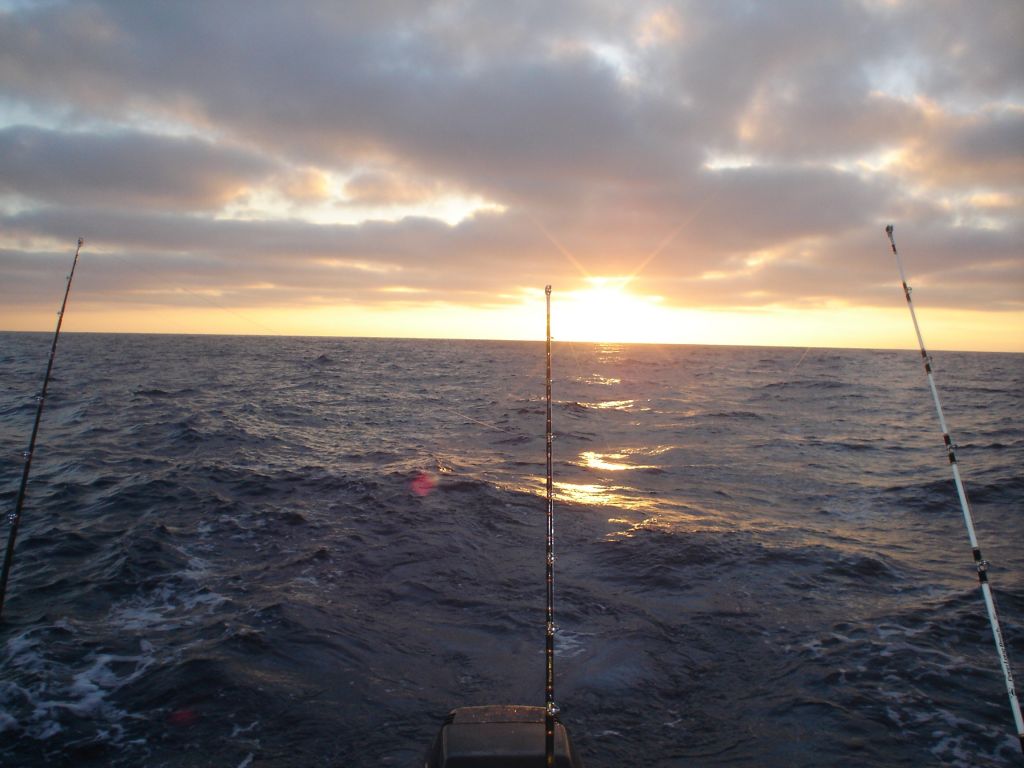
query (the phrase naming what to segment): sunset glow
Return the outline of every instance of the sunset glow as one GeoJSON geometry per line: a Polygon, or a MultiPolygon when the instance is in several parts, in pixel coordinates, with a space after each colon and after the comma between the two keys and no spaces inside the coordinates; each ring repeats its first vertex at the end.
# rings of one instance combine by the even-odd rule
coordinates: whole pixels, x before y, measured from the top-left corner
{"type": "Polygon", "coordinates": [[[569,292],[558,300],[558,338],[576,341],[603,342],[672,342],[684,335],[684,329],[677,326],[683,320],[678,314],[664,308],[660,297],[640,296],[629,292],[626,278],[589,278],[589,287],[569,292]]]}
{"type": "Polygon", "coordinates": [[[968,4],[857,2],[813,6],[634,3],[627,8],[584,2],[561,16],[482,6],[366,7],[358,13],[325,7],[304,15],[282,7],[172,6],[160,10],[94,0],[77,3],[0,2],[0,330],[50,330],[76,238],[87,241],[67,316],[66,330],[538,339],[543,285],[554,284],[555,338],[563,341],[915,347],[883,226],[893,223],[931,347],[1024,352],[1024,169],[1019,148],[1024,122],[1019,67],[1020,3],[999,3],[979,14],[968,4]]]}
{"type": "MultiPolygon", "coordinates": [[[[370,305],[289,309],[164,308],[140,313],[135,309],[114,310],[73,299],[63,327],[66,331],[117,332],[159,333],[327,336],[331,335],[411,338],[544,339],[543,293],[541,289],[533,300],[508,307],[479,308],[439,304],[384,308],[370,305]]],[[[630,329],[615,329],[594,306],[584,302],[584,312],[576,315],[569,306],[562,307],[557,290],[553,295],[553,336],[556,342],[594,342],[600,335],[594,328],[608,328],[608,342],[629,343],[711,344],[769,346],[883,348],[911,349],[917,343],[905,308],[877,310],[850,307],[818,310],[686,310],[644,306],[641,299],[627,299],[620,307],[630,311],[634,301],[641,302],[635,318],[656,319],[659,325],[649,326],[639,322],[630,329]]],[[[989,351],[1023,351],[1024,313],[1003,313],[994,326],[988,313],[962,311],[920,312],[930,349],[989,351]]],[[[12,315],[8,330],[27,331],[53,328],[54,313],[41,310],[12,315]]]]}

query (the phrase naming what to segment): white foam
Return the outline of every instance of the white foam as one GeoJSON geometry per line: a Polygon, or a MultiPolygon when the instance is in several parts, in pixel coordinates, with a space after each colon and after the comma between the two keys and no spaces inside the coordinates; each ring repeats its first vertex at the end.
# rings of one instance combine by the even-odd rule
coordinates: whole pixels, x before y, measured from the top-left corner
{"type": "Polygon", "coordinates": [[[4,667],[12,666],[24,669],[36,669],[41,663],[42,657],[33,651],[41,642],[30,636],[41,628],[34,628],[26,631],[9,639],[5,645],[6,655],[4,667]]]}
{"type": "Polygon", "coordinates": [[[555,645],[557,653],[560,657],[571,658],[579,655],[585,651],[587,646],[587,640],[584,638],[593,637],[593,633],[574,632],[561,629],[558,629],[555,634],[555,645]]]}
{"type": "Polygon", "coordinates": [[[0,710],[0,734],[4,733],[5,731],[18,729],[19,725],[19,721],[6,712],[0,710]]]}
{"type": "Polygon", "coordinates": [[[227,598],[215,592],[202,590],[189,592],[166,582],[154,591],[134,595],[123,602],[112,607],[107,619],[110,624],[122,630],[131,631],[164,632],[194,624],[218,606],[226,602],[227,598]],[[197,612],[198,607],[205,609],[197,612]]]}
{"type": "Polygon", "coordinates": [[[69,664],[55,660],[47,655],[51,648],[46,636],[54,629],[73,635],[77,634],[75,627],[65,618],[53,624],[35,627],[9,640],[5,645],[4,668],[19,672],[20,682],[0,682],[0,701],[9,711],[0,712],[0,732],[17,729],[27,738],[46,741],[66,730],[62,720],[69,715],[88,720],[95,728],[95,738],[110,743],[118,743],[125,733],[120,721],[128,715],[107,701],[110,694],[141,676],[155,661],[152,644],[147,641],[140,642],[140,655],[104,654],[90,654],[69,664]],[[12,711],[24,712],[18,717],[13,716],[12,711]]]}
{"type": "Polygon", "coordinates": [[[239,735],[251,731],[256,728],[259,722],[257,719],[247,726],[242,726],[236,725],[234,726],[231,734],[231,738],[237,737],[239,735]]]}

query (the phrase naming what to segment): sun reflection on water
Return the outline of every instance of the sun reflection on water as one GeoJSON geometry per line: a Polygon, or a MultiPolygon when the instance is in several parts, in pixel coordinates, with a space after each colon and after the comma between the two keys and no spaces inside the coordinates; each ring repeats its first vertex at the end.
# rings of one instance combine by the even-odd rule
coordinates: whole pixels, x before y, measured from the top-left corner
{"type": "MultiPolygon", "coordinates": [[[[613,508],[626,512],[637,512],[649,515],[659,510],[661,505],[658,500],[641,495],[637,489],[629,486],[600,483],[578,483],[557,480],[553,484],[554,502],[564,505],[575,505],[583,507],[594,507],[613,508]]],[[[505,489],[542,497],[545,493],[545,477],[528,477],[526,484],[502,484],[505,489]]]]}
{"type": "Polygon", "coordinates": [[[578,464],[587,468],[611,471],[621,471],[633,469],[650,469],[657,468],[653,465],[624,463],[622,460],[628,456],[624,453],[601,453],[590,451],[585,451],[580,454],[578,464]]]}
{"type": "Polygon", "coordinates": [[[632,491],[632,488],[596,483],[573,483],[560,481],[554,483],[555,496],[556,500],[584,505],[599,506],[615,506],[630,509],[636,508],[636,499],[624,494],[623,491],[632,491]]]}
{"type": "Polygon", "coordinates": [[[636,401],[631,399],[629,400],[601,401],[597,402],[582,402],[579,404],[587,408],[602,409],[626,409],[631,407],[636,401]]]}
{"type": "MultiPolygon", "coordinates": [[[[607,522],[611,528],[605,535],[608,539],[629,538],[650,530],[662,530],[674,532],[701,530],[719,530],[728,524],[716,512],[688,504],[684,505],[668,502],[662,498],[645,495],[636,488],[625,485],[602,483],[581,483],[555,481],[553,485],[554,499],[560,514],[578,507],[579,511],[603,511],[608,514],[607,522]]],[[[525,484],[503,485],[506,489],[543,497],[545,493],[545,477],[535,476],[527,478],[525,484]]]]}
{"type": "Polygon", "coordinates": [[[596,372],[586,376],[579,376],[574,379],[579,383],[606,386],[613,386],[621,383],[621,378],[611,377],[604,376],[596,372]]]}
{"type": "Polygon", "coordinates": [[[614,510],[620,514],[633,514],[632,519],[624,520],[618,516],[609,518],[609,523],[635,525],[639,516],[650,519],[672,512],[661,499],[643,494],[637,489],[630,486],[600,483],[574,483],[561,481],[554,483],[555,501],[561,504],[565,504],[614,510]]]}
{"type": "Polygon", "coordinates": [[[598,342],[596,345],[598,357],[598,361],[601,363],[618,362],[621,357],[625,349],[625,345],[620,343],[598,342]]]}

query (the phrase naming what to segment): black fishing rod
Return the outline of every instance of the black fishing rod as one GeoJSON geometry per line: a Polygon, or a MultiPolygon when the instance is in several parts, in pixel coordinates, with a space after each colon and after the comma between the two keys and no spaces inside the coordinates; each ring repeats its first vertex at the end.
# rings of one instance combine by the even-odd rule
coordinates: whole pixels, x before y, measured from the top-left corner
{"type": "Polygon", "coordinates": [[[546,496],[547,506],[546,555],[546,653],[545,706],[493,705],[459,707],[450,711],[425,756],[424,764],[429,768],[452,768],[464,766],[500,765],[509,768],[533,768],[542,764],[550,768],[583,768],[567,730],[560,721],[554,699],[554,525],[552,448],[551,285],[545,287],[547,311],[546,351],[546,496]]]}
{"type": "Polygon", "coordinates": [[[552,432],[551,317],[550,308],[552,287],[548,284],[545,288],[546,302],[546,522],[547,526],[546,545],[546,674],[545,697],[545,747],[546,767],[554,768],[554,735],[557,710],[554,700],[554,587],[553,583],[554,561],[554,522],[553,507],[552,432]]]}
{"type": "Polygon", "coordinates": [[[885,229],[898,265],[904,293],[913,322],[937,414],[971,546],[981,588],[1001,666],[1022,751],[1024,751],[1024,720],[1014,684],[1014,680],[998,617],[998,612],[987,574],[990,564],[983,557],[977,540],[971,510],[959,471],[955,445],[950,436],[945,420],[933,374],[930,356],[926,350],[911,297],[912,290],[908,285],[901,259],[894,240],[893,225],[889,224],[885,229]]]}
{"type": "Polygon", "coordinates": [[[60,332],[75,269],[84,240],[79,238],[71,269],[66,279],[66,286],[61,307],[57,314],[57,323],[52,342],[47,366],[41,391],[37,398],[37,408],[28,448],[24,453],[24,463],[21,481],[14,511],[8,515],[10,528],[2,570],[0,574],[0,619],[2,615],[9,574],[12,566],[15,543],[22,512],[36,440],[55,357],[60,332]]]}

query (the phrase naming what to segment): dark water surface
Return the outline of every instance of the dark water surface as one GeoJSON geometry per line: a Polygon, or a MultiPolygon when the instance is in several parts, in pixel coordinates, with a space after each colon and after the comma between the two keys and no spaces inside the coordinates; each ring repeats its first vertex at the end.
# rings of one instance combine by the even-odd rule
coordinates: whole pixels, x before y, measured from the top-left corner
{"type": "MultiPolygon", "coordinates": [[[[67,334],[63,336],[39,440],[0,640],[0,764],[14,766],[415,766],[447,710],[456,705],[543,702],[544,659],[543,344],[533,343],[67,334]]],[[[1019,749],[946,458],[917,352],[555,344],[557,700],[589,768],[629,766],[1020,765],[1019,749]]],[[[938,353],[935,366],[1015,666],[1024,676],[1024,355],[938,353]]],[[[49,334],[0,334],[0,504],[12,510],[50,339],[49,334]]]]}

